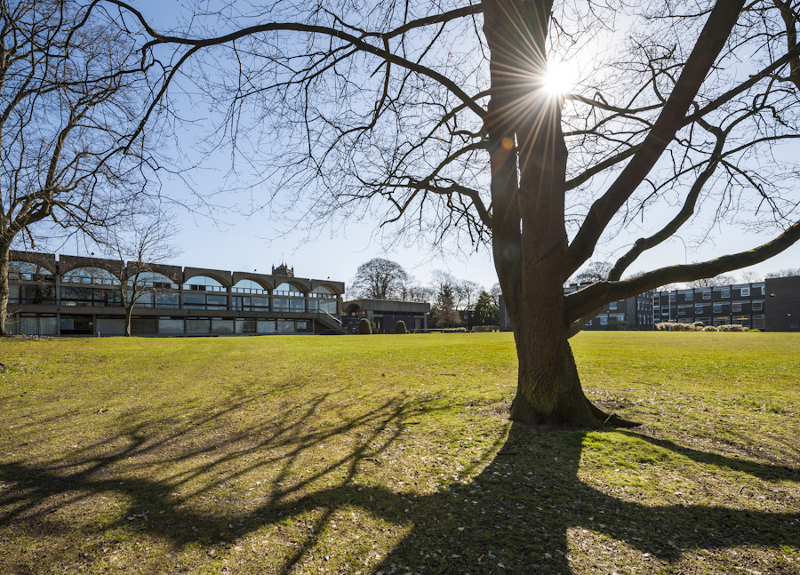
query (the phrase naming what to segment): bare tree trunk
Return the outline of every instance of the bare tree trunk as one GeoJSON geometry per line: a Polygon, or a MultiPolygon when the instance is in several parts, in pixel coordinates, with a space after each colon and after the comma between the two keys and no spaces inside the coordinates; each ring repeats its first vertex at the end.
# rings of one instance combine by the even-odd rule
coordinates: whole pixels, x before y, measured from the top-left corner
{"type": "Polygon", "coordinates": [[[492,53],[491,67],[493,91],[488,126],[492,162],[493,222],[493,249],[496,267],[515,336],[519,366],[517,393],[511,408],[511,419],[530,424],[596,427],[602,425],[583,393],[564,323],[563,277],[568,245],[564,219],[564,201],[567,152],[560,124],[560,102],[557,98],[523,80],[525,69],[535,78],[546,70],[545,43],[552,1],[489,0],[485,5],[485,31],[492,53]]]}
{"type": "Polygon", "coordinates": [[[132,319],[133,305],[127,306],[126,304],[125,309],[125,323],[124,336],[129,337],[131,336],[131,325],[132,319]]]}
{"type": "Polygon", "coordinates": [[[10,245],[0,245],[0,335],[5,336],[12,335],[6,328],[7,308],[10,294],[8,277],[10,260],[10,245]]]}

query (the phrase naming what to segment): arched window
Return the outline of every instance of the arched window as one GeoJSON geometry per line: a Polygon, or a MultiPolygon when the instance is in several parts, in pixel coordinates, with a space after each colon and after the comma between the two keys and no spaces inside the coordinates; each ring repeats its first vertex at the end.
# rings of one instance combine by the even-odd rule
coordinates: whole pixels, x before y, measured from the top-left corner
{"type": "Polygon", "coordinates": [[[225,287],[217,280],[208,276],[196,276],[191,278],[184,283],[184,290],[193,291],[226,291],[225,287]]]}
{"type": "Polygon", "coordinates": [[[277,295],[293,297],[303,297],[304,293],[297,287],[292,284],[288,283],[283,283],[276,287],[273,293],[277,295]]]}
{"type": "Polygon", "coordinates": [[[120,282],[117,276],[107,270],[96,267],[79,267],[63,274],[61,279],[62,283],[90,284],[112,286],[118,286],[120,282]]]}
{"type": "Polygon", "coordinates": [[[29,281],[34,281],[42,279],[52,281],[53,277],[51,272],[42,266],[28,262],[22,261],[12,261],[9,265],[9,279],[15,279],[29,281]]]}
{"type": "Polygon", "coordinates": [[[227,295],[223,293],[202,293],[205,292],[226,292],[225,287],[216,279],[206,276],[195,276],[187,281],[184,285],[184,308],[189,309],[222,310],[228,310],[228,302],[227,295]]]}
{"type": "Polygon", "coordinates": [[[231,290],[236,294],[241,294],[232,296],[232,309],[244,311],[269,311],[269,302],[268,291],[255,281],[245,279],[238,282],[231,290]]]}
{"type": "Polygon", "coordinates": [[[312,290],[310,295],[312,299],[309,302],[309,311],[320,311],[332,315],[336,315],[337,311],[337,296],[328,288],[324,286],[318,286],[312,290]]]}
{"type": "MultiPolygon", "coordinates": [[[[138,285],[146,288],[163,289],[168,289],[177,290],[179,286],[172,279],[165,275],[157,272],[147,271],[138,275],[138,285]]],[[[129,280],[128,285],[132,285],[133,281],[129,280]]]]}
{"type": "Polygon", "coordinates": [[[235,293],[266,294],[267,290],[261,285],[254,281],[246,279],[242,279],[233,286],[232,291],[235,293]]]}
{"type": "Polygon", "coordinates": [[[16,304],[27,304],[50,305],[55,304],[54,276],[50,271],[39,265],[21,261],[12,261],[9,265],[9,303],[16,304]]]}
{"type": "Polygon", "coordinates": [[[61,278],[62,285],[60,291],[61,306],[88,306],[117,307],[121,305],[120,281],[117,276],[105,269],[87,266],[74,269],[63,274],[61,278]],[[99,289],[88,286],[104,286],[99,289]]]}
{"type": "Polygon", "coordinates": [[[303,294],[298,287],[288,283],[282,283],[273,290],[273,296],[282,296],[280,297],[273,297],[273,311],[281,311],[306,312],[306,303],[303,294]]]}

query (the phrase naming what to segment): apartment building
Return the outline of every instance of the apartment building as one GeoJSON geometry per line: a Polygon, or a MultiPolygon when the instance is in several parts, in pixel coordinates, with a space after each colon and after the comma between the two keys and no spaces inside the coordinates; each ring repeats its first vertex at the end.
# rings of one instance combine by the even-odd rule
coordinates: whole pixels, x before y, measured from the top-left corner
{"type": "MultiPolygon", "coordinates": [[[[150,336],[217,336],[285,334],[331,334],[346,333],[341,323],[343,282],[294,277],[293,270],[285,266],[273,267],[271,274],[149,264],[139,278],[140,296],[134,303],[131,325],[131,335],[150,336]]],[[[15,334],[59,336],[110,336],[125,334],[125,312],[121,280],[122,262],[98,258],[12,251],[9,272],[10,293],[6,329],[15,334]]],[[[130,273],[137,265],[128,261],[125,265],[130,273]]]]}
{"type": "Polygon", "coordinates": [[[768,278],[763,282],[663,291],[653,294],[653,323],[672,321],[680,323],[693,323],[698,322],[710,326],[718,326],[728,324],[738,324],[750,329],[758,329],[764,331],[800,331],[800,276],[779,278],[768,278]]]}

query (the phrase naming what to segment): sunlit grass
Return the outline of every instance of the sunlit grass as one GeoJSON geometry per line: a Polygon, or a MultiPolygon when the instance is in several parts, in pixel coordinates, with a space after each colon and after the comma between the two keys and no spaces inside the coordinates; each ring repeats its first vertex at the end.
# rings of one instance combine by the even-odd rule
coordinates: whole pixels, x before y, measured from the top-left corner
{"type": "Polygon", "coordinates": [[[0,373],[3,425],[0,432],[0,573],[139,573],[531,573],[642,573],[729,572],[797,573],[800,542],[798,467],[800,339],[796,334],[658,333],[585,333],[572,342],[588,396],[608,410],[645,424],[633,432],[539,432],[510,425],[504,417],[515,388],[516,361],[511,334],[173,339],[98,339],[0,342],[0,360],[10,367],[0,373]]]}

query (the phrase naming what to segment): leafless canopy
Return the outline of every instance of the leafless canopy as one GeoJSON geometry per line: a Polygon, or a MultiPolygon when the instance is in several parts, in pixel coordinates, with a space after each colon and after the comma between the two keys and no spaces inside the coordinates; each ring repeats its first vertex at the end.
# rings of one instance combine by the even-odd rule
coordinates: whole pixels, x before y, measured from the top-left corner
{"type": "MultiPolygon", "coordinates": [[[[551,8],[549,2],[384,2],[367,5],[336,1],[309,3],[280,1],[267,6],[219,2],[194,15],[185,28],[167,33],[148,23],[147,18],[123,2],[111,0],[119,20],[150,39],[144,60],[164,66],[158,85],[162,98],[168,96],[171,84],[190,76],[212,106],[223,112],[214,144],[234,146],[238,160],[268,182],[263,202],[303,203],[314,220],[372,212],[382,226],[392,227],[405,238],[427,237],[440,246],[453,236],[474,244],[490,240],[496,231],[495,202],[491,192],[489,113],[491,54],[484,31],[486,8],[521,11],[551,8]]],[[[799,171],[793,157],[778,146],[796,144],[800,49],[796,43],[797,1],[765,0],[727,8],[731,26],[718,28],[723,37],[707,63],[690,59],[715,2],[607,2],[553,2],[546,54],[533,58],[520,54],[514,72],[521,88],[536,88],[543,60],[571,62],[580,79],[566,97],[562,113],[563,137],[569,152],[564,212],[571,241],[564,271],[565,280],[591,258],[600,240],[622,227],[641,229],[644,235],[615,265],[609,278],[616,281],[636,258],[705,215],[709,234],[720,220],[774,233],[785,243],[795,236],[781,235],[797,222],[798,200],[792,192],[799,171]]],[[[748,257],[673,267],[638,276],[634,290],[738,268],[781,248],[775,244],[748,257]]],[[[617,284],[614,293],[583,294],[585,299],[612,299],[632,290],[617,284]]]]}
{"type": "Polygon", "coordinates": [[[8,296],[7,271],[9,250],[14,241],[32,246],[36,240],[53,232],[63,237],[65,229],[92,231],[115,223],[130,212],[130,200],[146,188],[153,153],[145,147],[143,135],[134,136],[145,108],[147,85],[134,38],[88,4],[50,0],[0,1],[0,319],[5,317],[8,296]]]}

